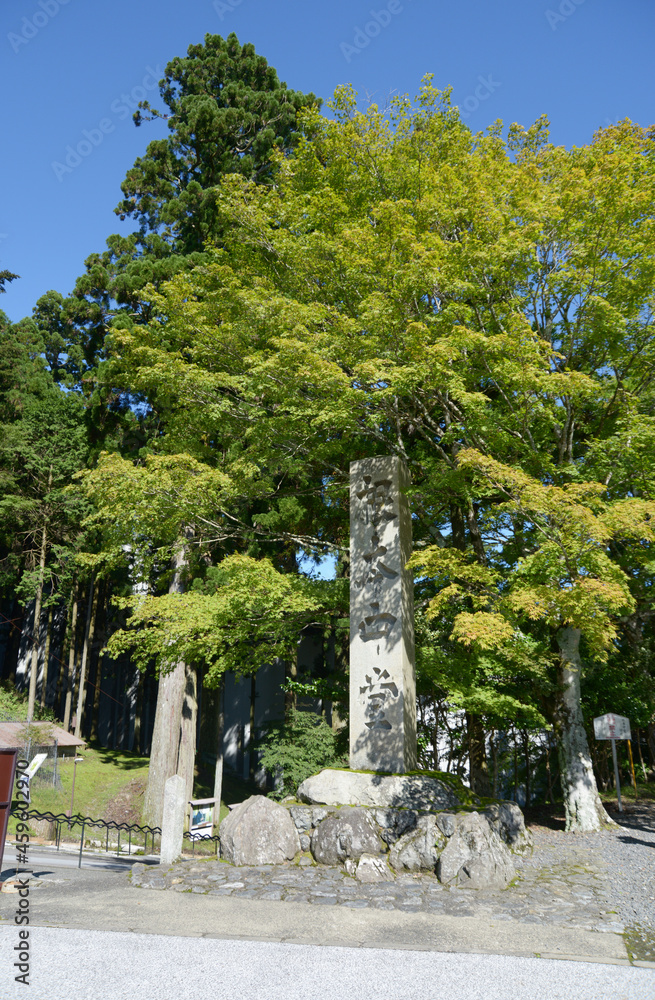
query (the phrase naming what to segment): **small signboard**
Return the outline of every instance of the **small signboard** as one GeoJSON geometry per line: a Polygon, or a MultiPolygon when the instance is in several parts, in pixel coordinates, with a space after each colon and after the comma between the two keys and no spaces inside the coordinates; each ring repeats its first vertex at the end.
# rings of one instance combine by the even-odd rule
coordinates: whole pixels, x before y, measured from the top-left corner
{"type": "Polygon", "coordinates": [[[40,754],[36,754],[26,770],[25,774],[31,779],[36,773],[40,767],[47,758],[47,753],[42,753],[40,754]]]}
{"type": "Polygon", "coordinates": [[[201,800],[190,800],[189,804],[191,808],[190,822],[189,827],[189,833],[192,840],[211,837],[213,833],[214,818],[216,802],[215,797],[201,800]]]}
{"type": "Polygon", "coordinates": [[[595,738],[601,740],[631,740],[631,734],[629,718],[611,713],[602,716],[594,718],[594,730],[595,738]]]}

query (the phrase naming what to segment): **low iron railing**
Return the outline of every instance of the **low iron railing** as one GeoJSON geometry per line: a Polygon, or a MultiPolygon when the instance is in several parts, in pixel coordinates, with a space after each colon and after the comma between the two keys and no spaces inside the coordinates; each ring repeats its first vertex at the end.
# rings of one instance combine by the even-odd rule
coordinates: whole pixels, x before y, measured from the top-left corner
{"type": "MultiPolygon", "coordinates": [[[[116,855],[121,858],[121,833],[127,833],[128,846],[127,853],[130,857],[132,853],[132,838],[139,834],[143,835],[143,847],[144,855],[148,853],[148,837],[151,837],[151,854],[160,853],[155,847],[155,836],[161,838],[161,828],[145,825],[124,823],[76,814],[70,817],[64,813],[40,812],[34,809],[26,810],[18,809],[23,819],[49,822],[55,824],[55,841],[58,852],[60,850],[64,828],[70,828],[81,825],[78,867],[81,867],[85,835],[90,827],[104,828],[106,832],[106,853],[110,853],[109,848],[109,833],[114,829],[117,833],[116,855]]],[[[217,835],[201,837],[185,832],[182,838],[191,841],[194,856],[197,842],[213,843],[217,856],[219,852],[220,839],[217,835]]]]}

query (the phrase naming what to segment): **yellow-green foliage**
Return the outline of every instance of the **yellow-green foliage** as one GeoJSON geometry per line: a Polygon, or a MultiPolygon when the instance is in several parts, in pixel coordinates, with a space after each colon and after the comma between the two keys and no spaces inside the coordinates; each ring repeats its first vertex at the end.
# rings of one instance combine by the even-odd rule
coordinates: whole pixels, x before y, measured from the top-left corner
{"type": "MultiPolygon", "coordinates": [[[[394,452],[409,461],[414,482],[410,493],[417,544],[419,662],[426,678],[447,692],[449,702],[481,713],[544,722],[534,691],[547,695],[553,636],[566,624],[580,628],[593,657],[606,657],[625,619],[652,602],[655,419],[653,415],[655,244],[655,155],[651,133],[628,120],[599,131],[589,145],[569,150],[551,145],[543,117],[527,129],[495,123],[484,133],[472,134],[449,101],[427,78],[414,107],[405,96],[393,101],[388,116],[373,105],[361,112],[349,87],[336,91],[330,120],[313,107],[303,114],[304,135],[294,155],[276,157],[273,183],[259,186],[237,175],[226,176],[214,192],[223,238],[199,267],[147,292],[153,320],[146,328],[123,322],[111,331],[107,379],[151,399],[165,417],[156,450],[174,457],[132,469],[109,457],[87,481],[106,524],[119,517],[130,529],[114,543],[169,548],[188,524],[201,539],[260,539],[319,552],[347,546],[347,477],[350,458],[394,452]]],[[[143,626],[139,657],[157,656],[164,666],[186,650],[222,669],[238,660],[228,647],[232,631],[240,644],[254,628],[253,662],[277,641],[290,650],[290,628],[310,613],[312,597],[262,564],[236,567],[222,594],[135,603],[133,623],[143,626]],[[277,601],[290,613],[275,615],[277,601]]]]}
{"type": "Polygon", "coordinates": [[[143,668],[153,659],[163,672],[182,660],[205,663],[209,667],[205,680],[209,687],[216,683],[221,673],[228,669],[240,673],[258,669],[262,663],[286,652],[291,655],[297,643],[298,632],[313,612],[320,607],[319,589],[297,575],[279,573],[268,559],[257,560],[245,555],[232,555],[219,565],[214,588],[210,594],[192,590],[182,594],[176,593],[123,599],[120,603],[132,611],[128,628],[114,633],[108,643],[108,650],[114,657],[130,649],[135,663],[143,668]]]}

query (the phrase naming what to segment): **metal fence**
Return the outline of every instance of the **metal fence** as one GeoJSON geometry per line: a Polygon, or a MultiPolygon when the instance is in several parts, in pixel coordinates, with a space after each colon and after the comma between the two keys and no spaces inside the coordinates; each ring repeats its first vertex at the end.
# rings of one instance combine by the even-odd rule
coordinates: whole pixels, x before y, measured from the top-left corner
{"type": "MultiPolygon", "coordinates": [[[[131,858],[133,845],[140,846],[143,838],[143,855],[148,853],[148,839],[150,838],[150,854],[159,854],[160,844],[156,847],[155,838],[160,841],[162,828],[145,825],[121,823],[76,814],[70,817],[63,813],[57,814],[30,809],[26,811],[27,820],[44,821],[55,825],[55,841],[57,852],[61,848],[65,832],[71,832],[79,826],[78,867],[81,867],[85,840],[91,829],[96,828],[105,832],[105,853],[110,853],[110,832],[115,831],[117,835],[116,852],[117,857],[125,857],[121,852],[121,834],[123,834],[123,846],[127,842],[127,856],[131,858]]],[[[201,837],[185,832],[182,838],[191,842],[194,856],[197,843],[206,844],[212,843],[217,857],[219,852],[220,840],[219,836],[201,837]]],[[[24,810],[17,807],[12,813],[24,810]]],[[[75,842],[78,836],[75,832],[75,842]]]]}

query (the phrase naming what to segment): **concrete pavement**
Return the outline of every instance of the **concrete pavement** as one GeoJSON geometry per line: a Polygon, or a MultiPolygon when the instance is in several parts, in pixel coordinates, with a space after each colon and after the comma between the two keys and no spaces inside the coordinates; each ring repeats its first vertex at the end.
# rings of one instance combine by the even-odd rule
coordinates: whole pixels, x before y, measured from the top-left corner
{"type": "Polygon", "coordinates": [[[344,1000],[482,1000],[654,1000],[655,978],[650,970],[580,962],[547,962],[536,958],[371,948],[320,947],[272,942],[224,940],[37,927],[31,932],[32,968],[29,990],[13,981],[7,962],[16,933],[12,928],[0,927],[0,995],[6,1000],[111,1000],[176,1000],[188,996],[208,996],[215,1000],[325,1000],[334,996],[344,1000]]]}
{"type": "Polygon", "coordinates": [[[134,888],[124,872],[66,869],[35,865],[34,872],[41,882],[29,892],[30,991],[13,981],[13,964],[19,929],[13,921],[20,901],[16,893],[0,892],[0,998],[11,1000],[27,995],[33,1000],[178,1000],[183,991],[210,992],[213,1000],[311,1000],[333,994],[359,1000],[429,1000],[448,996],[449,1000],[597,1000],[655,1000],[655,974],[646,963],[631,965],[621,935],[509,920],[342,908],[134,888]]]}
{"type": "MultiPolygon", "coordinates": [[[[519,956],[566,957],[629,965],[627,952],[621,935],[514,921],[499,921],[477,917],[454,917],[421,913],[320,907],[304,903],[288,903],[132,888],[126,875],[106,871],[36,868],[34,874],[44,881],[30,892],[30,925],[167,935],[265,941],[283,943],[500,954],[519,956]]],[[[4,892],[0,894],[0,925],[13,921],[17,895],[4,892]]]]}

